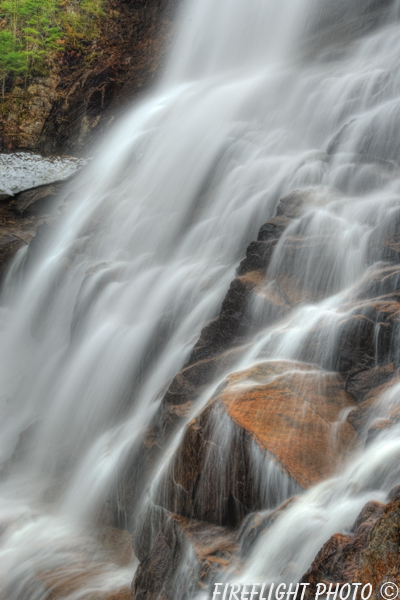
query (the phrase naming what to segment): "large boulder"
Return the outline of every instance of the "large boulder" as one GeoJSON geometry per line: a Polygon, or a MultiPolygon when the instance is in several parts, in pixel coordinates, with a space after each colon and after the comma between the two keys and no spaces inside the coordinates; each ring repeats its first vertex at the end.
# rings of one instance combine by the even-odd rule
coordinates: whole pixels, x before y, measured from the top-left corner
{"type": "Polygon", "coordinates": [[[285,508],[285,502],[296,494],[338,472],[347,455],[365,438],[372,439],[393,422],[388,418],[373,423],[368,415],[368,406],[374,406],[381,391],[395,383],[400,362],[392,342],[400,322],[399,265],[376,261],[396,261],[396,232],[389,222],[372,233],[373,247],[367,259],[373,264],[360,285],[349,292],[347,300],[336,313],[326,313],[299,345],[297,361],[267,361],[233,374],[254,335],[286,316],[302,302],[315,302],[336,290],[337,282],[321,273],[334,254],[330,249],[337,245],[337,224],[334,219],[324,218],[320,230],[315,234],[313,206],[331,201],[333,197],[316,197],[315,193],[295,191],[279,201],[276,215],[261,227],[257,240],[251,243],[222,304],[220,313],[203,330],[187,362],[171,383],[140,451],[132,454],[131,467],[126,467],[125,492],[119,495],[119,502],[126,514],[131,515],[142,499],[144,486],[160,464],[160,457],[178,422],[192,414],[199,399],[206,402],[205,394],[212,384],[232,372],[174,442],[171,456],[153,481],[146,507],[136,512],[132,521],[134,551],[141,563],[132,588],[136,597],[151,600],[160,588],[166,598],[172,597],[176,573],[181,573],[182,551],[196,558],[190,564],[191,580],[200,578],[201,565],[186,524],[197,524],[204,533],[206,525],[229,533],[236,529],[243,556],[247,555],[255,541],[285,508]],[[161,572],[166,582],[165,590],[159,584],[161,572]]]}
{"type": "Polygon", "coordinates": [[[355,405],[344,387],[342,376],[300,363],[278,361],[261,363],[247,370],[229,376],[202,412],[188,425],[174,456],[155,493],[156,503],[178,514],[223,525],[237,525],[248,512],[276,505],[300,489],[304,489],[334,473],[347,453],[358,443],[354,428],[340,417],[341,411],[355,405]],[[268,486],[269,476],[275,485],[268,486]]]}

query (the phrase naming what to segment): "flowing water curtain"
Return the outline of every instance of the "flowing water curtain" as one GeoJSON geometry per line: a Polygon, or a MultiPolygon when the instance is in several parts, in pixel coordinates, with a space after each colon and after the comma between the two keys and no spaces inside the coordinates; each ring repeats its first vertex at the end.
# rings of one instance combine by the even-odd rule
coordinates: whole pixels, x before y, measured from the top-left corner
{"type": "MultiPolygon", "coordinates": [[[[98,585],[106,589],[132,581],[134,566],[118,569],[107,554],[98,559],[95,521],[143,531],[134,548],[142,563],[155,538],[176,542],[176,558],[171,567],[171,590],[183,572],[198,572],[193,542],[203,535],[199,522],[209,519],[211,536],[221,535],[233,558],[239,544],[251,552],[246,519],[252,511],[270,510],[306,486],[303,460],[294,465],[271,425],[271,435],[263,438],[261,429],[272,421],[269,402],[274,388],[289,400],[282,418],[300,424],[296,443],[308,452],[304,431],[312,425],[325,442],[348,447],[338,432],[352,407],[340,376],[351,376],[344,351],[357,353],[358,323],[368,321],[368,369],[393,359],[381,353],[379,318],[367,305],[367,292],[358,288],[377,261],[394,257],[395,248],[369,252],[386,232],[385,214],[398,206],[399,186],[396,159],[398,93],[398,26],[380,12],[363,38],[355,29],[338,49],[333,43],[344,13],[354,21],[371,18],[370,3],[333,3],[297,2],[239,2],[197,3],[183,10],[181,32],[171,55],[169,67],[158,87],[110,133],[96,158],[71,192],[73,200],[69,211],[41,252],[25,251],[30,270],[4,314],[1,354],[2,412],[1,453],[11,472],[2,485],[2,520],[9,527],[2,543],[2,582],[19,599],[33,585],[54,585],[48,570],[56,574],[60,562],[68,562],[75,578],[77,562],[86,562],[104,577],[98,585]],[[206,365],[222,364],[214,379],[195,369],[204,347],[197,347],[187,371],[179,374],[204,326],[219,315],[222,302],[247,247],[265,221],[274,218],[278,208],[287,220],[268,262],[254,245],[235,288],[256,290],[249,306],[228,305],[220,323],[230,326],[236,313],[244,316],[241,326],[224,329],[218,345],[206,365]],[[309,419],[303,382],[308,383],[315,404],[339,397],[337,412],[318,423],[309,419]],[[217,388],[233,370],[244,371],[240,390],[247,390],[243,404],[217,388]],[[198,447],[184,445],[194,439],[199,422],[207,434],[201,445],[203,464],[194,478],[187,456],[198,447]],[[258,404],[261,416],[247,423],[245,410],[258,404]],[[301,201],[279,201],[301,187],[301,201]],[[232,474],[251,479],[240,491],[232,474]],[[213,394],[221,419],[208,406],[213,394]],[[240,539],[233,538],[232,526],[240,527],[240,539]],[[256,398],[251,393],[258,384],[262,393],[256,398]],[[195,517],[194,530],[183,520],[195,517]],[[236,447],[244,450],[234,464],[236,447]],[[49,498],[54,517],[48,518],[49,498]]],[[[286,576],[300,578],[322,544],[334,531],[350,526],[367,499],[383,499],[393,481],[398,447],[394,440],[358,454],[344,471],[338,456],[337,478],[310,488],[258,541],[248,572],[272,581],[292,562],[286,576]],[[300,552],[300,539],[308,529],[307,550],[300,552]],[[338,510],[329,513],[339,496],[338,510]]],[[[318,458],[322,478],[332,474],[323,456],[318,458]]],[[[147,581],[143,567],[139,568],[137,586],[147,581]]],[[[82,579],[82,589],[93,590],[93,580],[82,579]]],[[[182,599],[194,583],[185,581],[186,590],[179,587],[182,599]]]]}

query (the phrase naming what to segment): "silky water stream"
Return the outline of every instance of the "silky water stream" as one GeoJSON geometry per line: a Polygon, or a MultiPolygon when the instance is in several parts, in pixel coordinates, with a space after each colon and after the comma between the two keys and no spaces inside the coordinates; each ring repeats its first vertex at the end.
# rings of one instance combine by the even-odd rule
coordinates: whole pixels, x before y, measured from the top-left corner
{"type": "MultiPolygon", "coordinates": [[[[197,0],[181,8],[178,34],[165,73],[155,89],[113,128],[89,166],[66,194],[65,209],[42,251],[32,259],[25,248],[17,255],[3,287],[0,318],[0,459],[3,464],[0,486],[0,595],[8,600],[103,598],[107,592],[129,586],[137,566],[124,525],[132,532],[139,520],[155,518],[150,506],[169,504],[163,487],[189,420],[199,414],[230,370],[241,371],[264,361],[281,364],[280,374],[297,380],[304,395],[323,391],[335,375],[334,347],[355,310],[363,315],[369,304],[359,292],[382,266],[382,257],[371,258],[372,237],[376,229],[395,219],[400,205],[400,3],[345,0],[243,0],[197,0]],[[188,358],[204,326],[215,317],[249,243],[256,238],[260,226],[275,215],[279,200],[296,189],[308,197],[304,210],[290,221],[274,251],[267,271],[266,288],[290,272],[310,293],[279,318],[255,298],[251,308],[254,321],[259,323],[234,366],[219,374],[173,431],[151,476],[132,483],[138,504],[132,514],[120,514],[121,538],[110,508],[125,458],[141,461],[140,445],[171,381],[188,358]],[[319,243],[292,244],[295,237],[319,243]],[[104,542],[104,528],[117,540],[104,542]],[[123,558],[114,548],[126,548],[123,558]]],[[[253,444],[253,474],[263,510],[273,509],[296,493],[298,498],[254,544],[242,561],[240,579],[248,581],[298,581],[324,542],[336,531],[346,531],[368,499],[384,500],[390,488],[399,482],[400,439],[395,425],[366,447],[361,443],[341,458],[333,433],[344,424],[349,410],[344,405],[332,425],[332,456],[338,455],[333,475],[304,491],[253,444]]],[[[220,449],[208,469],[222,479],[212,492],[221,495],[226,477],[225,467],[235,438],[230,419],[217,416],[212,431],[220,449]]],[[[184,574],[192,568],[193,556],[187,556],[175,576],[175,600],[197,596],[184,574]]],[[[395,385],[380,401],[376,414],[383,418],[396,408],[397,389],[395,385]]],[[[394,326],[386,343],[395,364],[400,352],[399,331],[394,326]]],[[[395,293],[399,283],[394,275],[382,293],[395,293]]],[[[218,581],[239,579],[227,568],[218,581]]],[[[380,334],[377,327],[375,361],[379,364],[380,334]]]]}

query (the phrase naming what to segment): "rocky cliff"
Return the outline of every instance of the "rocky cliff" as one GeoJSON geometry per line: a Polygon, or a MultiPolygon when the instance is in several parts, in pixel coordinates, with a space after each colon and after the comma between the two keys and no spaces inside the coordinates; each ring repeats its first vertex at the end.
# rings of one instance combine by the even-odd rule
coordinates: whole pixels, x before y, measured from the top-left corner
{"type": "MultiPolygon", "coordinates": [[[[369,252],[370,271],[357,287],[353,288],[335,326],[334,345],[329,321],[318,322],[301,345],[296,361],[272,359],[268,355],[248,369],[237,371],[237,365],[257,332],[295,311],[304,301],[322,299],[332,291],[330,280],[323,281],[318,270],[309,278],[296,278],[296,262],[304,249],[314,248],[318,257],[330,242],[328,231],[307,236],[307,224],[317,199],[312,191],[295,191],[279,201],[275,216],[261,226],[257,240],[251,242],[223,301],[219,315],[204,328],[187,362],[170,384],[151,428],[120,470],[118,482],[98,523],[101,535],[115,538],[118,551],[126,552],[130,541],[139,564],[130,589],[124,588],[112,599],[156,600],[193,599],[199,590],[206,589],[230,567],[239,568],[258,539],[296,502],[299,494],[339,471],[349,454],[387,431],[399,421],[398,411],[379,402],[382,392],[391,390],[399,380],[400,357],[390,342],[399,326],[399,255],[400,215],[397,205],[371,233],[369,252]],[[197,405],[204,390],[222,377],[223,381],[186,425],[170,460],[154,481],[155,470],[174,433],[197,405]],[[271,278],[273,260],[278,248],[284,246],[286,260],[280,264],[279,277],[271,278]],[[153,479],[152,485],[143,498],[143,491],[153,479]]],[[[388,494],[387,504],[368,502],[349,533],[339,532],[327,541],[302,579],[311,585],[306,593],[311,600],[318,583],[372,583],[378,599],[380,585],[387,580],[400,584],[398,551],[399,493],[397,487],[388,494]]],[[[53,600],[64,597],[64,580],[58,573],[41,573],[41,584],[51,588],[53,600]]],[[[50,221],[39,230],[28,248],[31,258],[45,245],[50,221]]],[[[12,470],[23,445],[23,438],[7,467],[12,470]]]]}
{"type": "Polygon", "coordinates": [[[57,54],[57,59],[45,75],[37,76],[23,75],[7,77],[4,98],[0,100],[0,151],[33,150],[48,154],[69,153],[77,155],[89,151],[95,134],[104,130],[113,121],[118,110],[127,102],[131,104],[155,79],[164,60],[173,31],[172,19],[177,4],[176,0],[105,0],[102,14],[98,19],[98,34],[82,48],[69,47],[57,54]]]}
{"type": "MultiPolygon", "coordinates": [[[[151,425],[120,468],[106,506],[99,512],[97,526],[111,562],[134,568],[131,546],[138,563],[131,586],[103,600],[191,600],[231,569],[239,571],[255,544],[311,487],[340,472],[349,456],[397,426],[400,414],[394,403],[380,401],[399,383],[400,355],[394,343],[400,327],[400,208],[395,198],[378,226],[367,213],[366,220],[370,226],[365,277],[347,291],[341,308],[314,321],[290,359],[281,359],[262,343],[245,368],[241,362],[251,345],[269,326],[285,319],[285,328],[298,326],[289,320],[304,303],[317,303],[341,291],[328,259],[338,256],[333,213],[316,228],[313,218],[323,205],[315,189],[301,189],[278,200],[274,216],[264,223],[242,258],[217,315],[204,327],[186,362],[167,387],[151,425]],[[161,461],[168,449],[168,461],[161,461]]],[[[173,31],[172,16],[176,4],[159,0],[127,2],[108,0],[101,22],[101,38],[93,41],[85,56],[65,51],[50,76],[14,81],[7,91],[3,119],[3,149],[37,149],[45,152],[70,151],[78,154],[89,149],[97,133],[109,126],[124,100],[135,99],[156,77],[173,31]]],[[[313,599],[317,584],[372,583],[376,599],[381,584],[388,580],[400,585],[399,531],[400,497],[398,488],[392,488],[383,502],[368,502],[349,531],[338,531],[321,548],[301,580],[309,584],[308,597],[313,599]]],[[[28,260],[47,244],[47,235],[56,217],[46,210],[57,190],[46,185],[46,190],[27,191],[2,206],[6,239],[0,261],[8,259],[20,246],[29,244],[28,260]]],[[[71,578],[66,570],[39,573],[38,581],[53,600],[80,590],[80,580],[71,578]]],[[[357,156],[353,172],[362,169],[372,182],[391,177],[394,165],[364,151],[357,156]]],[[[6,478],[25,449],[22,433],[15,450],[0,475],[6,478]]],[[[330,161],[346,125],[330,143],[324,160],[330,161]]],[[[84,237],[94,235],[89,227],[84,237]]]]}
{"type": "MultiPolygon", "coordinates": [[[[315,276],[321,284],[296,278],[296,261],[303,248],[314,248],[318,257],[330,240],[326,232],[309,238],[303,230],[315,198],[312,193],[296,191],[279,201],[276,216],[261,227],[258,239],[251,243],[223,302],[219,316],[205,327],[190,357],[165,394],[160,413],[143,444],[141,460],[127,465],[119,495],[119,510],[125,512],[132,525],[134,552],[141,562],[132,585],[133,599],[155,600],[163,589],[163,598],[194,598],[195,591],[218,579],[218,572],[241,562],[257,540],[296,499],[297,494],[337,472],[351,451],[366,444],[396,423],[400,416],[379,404],[378,397],[398,382],[399,357],[389,341],[399,326],[399,255],[396,246],[400,228],[397,209],[372,232],[369,256],[371,271],[349,298],[339,323],[332,352],[332,334],[329,323],[320,322],[310,333],[295,362],[266,359],[247,370],[231,373],[194,420],[189,422],[167,468],[152,487],[146,506],[136,513],[140,483],[149,481],[158,457],[178,422],[191,412],[206,386],[233,370],[254,332],[295,310],[304,300],[323,298],[330,290],[329,282],[322,282],[317,271],[315,276]],[[283,232],[298,219],[297,231],[285,236],[286,259],[275,282],[265,276],[283,232]],[[188,556],[193,557],[184,579],[181,569],[188,556]]],[[[399,583],[398,536],[398,489],[389,493],[387,506],[372,502],[366,506],[350,534],[337,534],[327,542],[302,580],[310,584],[310,599],[318,582],[372,582],[379,598],[379,585],[388,579],[399,583]]]]}

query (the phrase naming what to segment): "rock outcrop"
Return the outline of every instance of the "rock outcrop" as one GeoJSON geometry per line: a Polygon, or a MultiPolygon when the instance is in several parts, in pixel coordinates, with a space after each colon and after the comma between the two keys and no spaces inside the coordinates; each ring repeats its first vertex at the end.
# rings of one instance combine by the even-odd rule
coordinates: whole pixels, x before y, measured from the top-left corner
{"type": "Polygon", "coordinates": [[[312,599],[315,595],[317,583],[339,583],[342,588],[344,584],[351,584],[358,582],[363,584],[371,583],[373,591],[372,598],[377,600],[382,597],[380,591],[383,584],[390,581],[399,587],[400,582],[399,530],[400,526],[400,499],[398,490],[394,490],[391,501],[386,505],[375,502],[370,502],[365,506],[355,522],[350,534],[336,534],[329,539],[320,551],[309,569],[302,579],[303,583],[309,583],[306,597],[312,599]]]}
{"type": "Polygon", "coordinates": [[[10,151],[18,149],[42,151],[48,154],[63,153],[79,154],[89,151],[95,135],[110,125],[125,102],[132,103],[155,78],[164,60],[173,31],[173,19],[176,2],[172,0],[131,1],[105,0],[103,15],[99,21],[100,35],[86,45],[85,51],[66,49],[59,58],[57,65],[48,75],[31,78],[17,78],[7,87],[0,118],[0,151],[10,151]]]}
{"type": "Polygon", "coordinates": [[[160,493],[156,498],[157,503],[183,516],[222,525],[237,526],[248,512],[273,506],[284,499],[288,489],[290,495],[333,474],[347,453],[358,441],[352,426],[345,421],[339,423],[341,410],[354,406],[352,399],[345,391],[343,378],[300,363],[276,362],[265,362],[245,371],[230,375],[204,410],[189,424],[165,478],[159,483],[160,493]],[[265,482],[260,482],[257,461],[264,462],[265,482]],[[264,496],[270,478],[274,483],[276,496],[270,492],[264,496]],[[269,460],[275,464],[268,466],[269,460]]]}
{"type": "MultiPolygon", "coordinates": [[[[46,247],[48,237],[61,214],[60,210],[64,204],[60,194],[64,186],[70,181],[71,176],[64,181],[57,178],[57,167],[54,176],[55,180],[45,185],[30,188],[26,188],[23,183],[18,182],[18,172],[13,179],[17,190],[22,188],[22,191],[16,191],[15,195],[4,195],[0,202],[0,280],[3,279],[11,260],[22,247],[29,246],[27,257],[29,261],[39,251],[42,246],[46,247]]],[[[24,170],[34,169],[35,164],[22,166],[24,170]]],[[[2,184],[4,184],[7,178],[3,178],[2,184]]],[[[28,175],[27,181],[32,180],[28,175]]]]}
{"type": "MultiPolygon", "coordinates": [[[[157,589],[157,574],[162,571],[167,581],[174,582],[182,552],[192,555],[191,582],[196,579],[198,587],[207,583],[197,575],[204,567],[187,535],[188,525],[200,532],[216,528],[216,539],[230,539],[234,545],[223,560],[236,561],[248,554],[253,543],[293,501],[292,496],[338,471],[343,460],[357,445],[370,442],[397,421],[397,413],[376,412],[377,402],[383,391],[392,389],[399,379],[399,358],[391,341],[398,331],[399,317],[397,236],[400,232],[395,218],[390,219],[373,229],[368,256],[371,269],[334,318],[320,319],[303,340],[295,361],[264,360],[242,371],[234,372],[254,336],[285,317],[304,302],[316,302],[335,291],[335,285],[311,265],[306,278],[300,278],[298,266],[303,250],[317,257],[326,256],[330,241],[329,225],[318,235],[308,235],[315,201],[312,192],[296,192],[279,201],[276,216],[262,226],[257,240],[251,243],[222,304],[220,314],[204,328],[184,368],[174,379],[164,397],[158,417],[141,453],[141,475],[153,473],[159,455],[178,423],[193,411],[200,396],[226,373],[231,372],[197,416],[188,423],[172,457],[152,485],[145,509],[133,519],[133,546],[141,564],[132,585],[133,593],[147,600],[158,597],[150,589],[157,589]]],[[[331,561],[348,562],[347,578],[362,576],[350,565],[364,543],[366,553],[371,541],[365,530],[376,526],[381,515],[395,510],[372,504],[358,521],[354,535],[335,535],[311,568],[307,581],[322,581],[331,561]],[[317,576],[318,564],[325,571],[317,576]]],[[[335,566],[326,581],[342,581],[335,566]]],[[[173,598],[172,586],[165,585],[165,598],[173,598]]]]}
{"type": "MultiPolygon", "coordinates": [[[[293,496],[337,472],[345,458],[357,445],[370,442],[398,420],[397,411],[376,410],[383,391],[391,391],[399,379],[399,358],[391,342],[399,326],[398,257],[392,250],[398,229],[390,222],[390,230],[380,225],[371,233],[374,244],[367,257],[372,267],[358,287],[353,289],[333,320],[321,318],[302,340],[295,360],[271,360],[267,353],[246,369],[236,371],[253,338],[279,321],[283,321],[304,302],[316,302],[332,292],[331,281],[322,281],[317,270],[307,278],[300,278],[295,263],[304,249],[312,247],[315,255],[323,252],[325,234],[307,236],[315,199],[310,192],[295,192],[279,201],[276,216],[262,226],[257,240],[251,243],[223,302],[219,315],[204,328],[186,364],[171,382],[150,430],[134,448],[124,466],[112,509],[114,525],[128,524],[133,534],[133,549],[140,562],[130,592],[136,600],[171,599],[176,597],[191,598],[197,590],[215,580],[220,570],[248,555],[251,546],[293,501],[293,496]],[[192,413],[197,415],[186,425],[171,457],[154,480],[161,456],[177,428],[192,413]],[[208,402],[204,394],[216,381],[222,381],[208,402]],[[196,413],[196,404],[201,396],[206,404],[196,413]],[[276,271],[276,256],[286,256],[276,271]],[[385,251],[390,237],[391,252],[385,251]],[[145,489],[152,479],[152,489],[145,489]]],[[[307,576],[310,583],[335,576],[361,576],[361,560],[355,558],[365,545],[365,557],[371,549],[371,532],[389,522],[396,509],[370,505],[352,535],[338,534],[325,546],[307,576]]],[[[32,246],[42,243],[40,230],[32,246]]]]}

